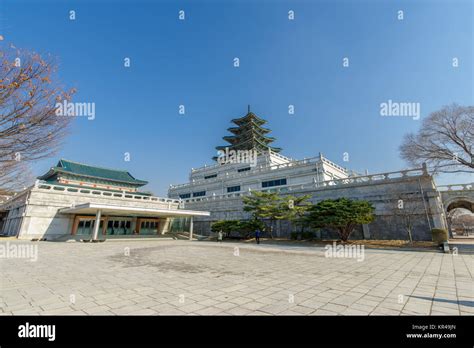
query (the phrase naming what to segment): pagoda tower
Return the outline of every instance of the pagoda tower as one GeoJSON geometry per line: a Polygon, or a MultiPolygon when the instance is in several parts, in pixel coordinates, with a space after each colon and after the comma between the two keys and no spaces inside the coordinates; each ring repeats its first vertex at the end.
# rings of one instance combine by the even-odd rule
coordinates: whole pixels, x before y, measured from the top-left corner
{"type": "MultiPolygon", "coordinates": [[[[262,126],[268,122],[265,120],[260,118],[251,111],[249,105],[247,114],[243,117],[231,120],[237,126],[235,127],[228,128],[228,131],[233,134],[222,138],[229,143],[228,145],[218,146],[217,145],[216,150],[224,152],[226,149],[238,151],[239,150],[256,150],[258,154],[266,153],[270,150],[277,153],[283,149],[270,146],[270,144],[276,139],[267,135],[271,130],[262,126]]],[[[218,156],[212,159],[217,160],[218,156]]]]}

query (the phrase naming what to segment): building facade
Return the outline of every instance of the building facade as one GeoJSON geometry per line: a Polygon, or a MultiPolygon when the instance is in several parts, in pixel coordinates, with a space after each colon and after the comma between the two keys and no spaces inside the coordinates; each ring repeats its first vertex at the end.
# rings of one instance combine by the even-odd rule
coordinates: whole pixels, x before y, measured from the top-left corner
{"type": "MultiPolygon", "coordinates": [[[[407,213],[407,209],[402,212],[398,211],[399,201],[403,200],[410,208],[410,219],[412,219],[414,239],[423,240],[431,240],[431,228],[446,228],[446,219],[440,195],[432,177],[424,167],[395,172],[364,175],[349,170],[340,166],[326,158],[320,153],[317,157],[300,160],[295,160],[280,154],[281,150],[270,145],[275,139],[268,136],[270,130],[262,126],[267,122],[249,111],[244,117],[232,120],[236,126],[227,129],[234,135],[223,137],[230,144],[216,147],[220,154],[213,159],[218,163],[191,170],[188,183],[169,186],[168,197],[181,200],[186,208],[210,211],[210,216],[197,218],[195,224],[197,231],[202,234],[209,234],[212,222],[219,220],[244,219],[249,218],[249,214],[243,211],[242,196],[250,195],[253,190],[278,192],[281,194],[310,195],[312,204],[324,199],[334,199],[342,197],[369,200],[375,207],[376,220],[369,225],[361,227],[355,236],[359,238],[394,239],[407,239],[403,218],[399,215],[407,213]]],[[[278,237],[288,237],[293,228],[288,222],[280,222],[275,231],[278,237]]],[[[323,237],[331,236],[330,231],[317,231],[323,237]]]]}
{"type": "Polygon", "coordinates": [[[209,212],[185,210],[179,200],[156,197],[139,189],[148,182],[133,177],[129,172],[93,166],[60,159],[57,165],[38,178],[35,185],[9,198],[0,205],[2,220],[0,234],[14,236],[20,239],[45,239],[49,240],[68,239],[83,239],[130,238],[145,236],[160,236],[172,231],[181,232],[190,232],[191,239],[193,230],[193,217],[198,216],[208,216],[209,212]]]}
{"type": "Polygon", "coordinates": [[[238,126],[227,129],[235,135],[222,138],[230,143],[229,145],[216,147],[220,155],[212,158],[218,163],[191,170],[188,183],[175,185],[170,185],[168,197],[172,198],[188,200],[192,198],[206,198],[233,193],[241,193],[256,190],[279,188],[312,182],[316,183],[347,178],[355,174],[327,159],[320,153],[318,157],[300,160],[295,160],[279,153],[281,149],[269,145],[275,139],[266,135],[271,131],[262,126],[267,122],[260,118],[250,111],[246,116],[231,121],[238,126]]]}

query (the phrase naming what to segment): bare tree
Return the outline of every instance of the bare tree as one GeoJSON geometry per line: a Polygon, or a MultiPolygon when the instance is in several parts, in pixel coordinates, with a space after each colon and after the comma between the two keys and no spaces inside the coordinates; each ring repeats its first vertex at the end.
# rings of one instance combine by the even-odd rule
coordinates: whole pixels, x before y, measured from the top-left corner
{"type": "Polygon", "coordinates": [[[406,234],[411,244],[413,241],[413,230],[415,225],[420,219],[424,219],[425,212],[423,208],[424,208],[419,201],[417,201],[417,194],[409,194],[397,193],[398,198],[391,210],[392,213],[396,218],[406,233],[406,234]]]}
{"type": "Polygon", "coordinates": [[[440,110],[432,113],[423,121],[421,128],[417,134],[408,134],[406,135],[400,148],[401,157],[414,166],[421,166],[425,161],[433,172],[441,173],[474,172],[474,106],[463,107],[456,104],[444,107],[440,110]]]}
{"type": "Polygon", "coordinates": [[[30,167],[28,163],[23,161],[7,161],[0,164],[0,190],[8,192],[12,192],[21,190],[31,185],[31,183],[35,180],[30,167]]]}
{"type": "Polygon", "coordinates": [[[53,76],[57,66],[52,58],[44,59],[36,53],[22,51],[12,46],[0,52],[0,187],[4,189],[10,189],[22,186],[28,164],[39,159],[49,157],[57,151],[70,123],[70,117],[56,116],[56,104],[70,99],[75,90],[66,91],[56,82],[53,76]]]}

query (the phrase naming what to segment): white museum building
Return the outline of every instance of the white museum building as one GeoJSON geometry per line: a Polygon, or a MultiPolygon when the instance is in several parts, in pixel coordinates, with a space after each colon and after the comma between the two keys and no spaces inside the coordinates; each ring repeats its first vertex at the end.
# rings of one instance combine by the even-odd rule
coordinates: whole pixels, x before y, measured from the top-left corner
{"type": "Polygon", "coordinates": [[[6,198],[0,205],[0,235],[15,236],[20,239],[66,240],[70,239],[99,240],[114,238],[133,238],[162,236],[169,232],[189,232],[189,238],[192,238],[193,228],[193,218],[197,216],[208,216],[210,212],[184,210],[179,200],[155,197],[148,193],[140,192],[140,188],[145,185],[146,181],[136,179],[127,171],[98,167],[61,159],[58,164],[37,180],[33,186],[6,198]]]}

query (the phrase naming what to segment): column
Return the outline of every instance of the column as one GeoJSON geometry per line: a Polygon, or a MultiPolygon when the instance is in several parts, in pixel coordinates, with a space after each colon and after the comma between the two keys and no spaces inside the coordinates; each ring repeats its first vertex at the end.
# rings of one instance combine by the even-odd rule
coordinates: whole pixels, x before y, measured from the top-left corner
{"type": "Polygon", "coordinates": [[[137,220],[137,217],[133,217],[132,220],[131,225],[131,229],[133,233],[134,230],[137,234],[138,233],[137,222],[138,218],[137,220]]]}
{"type": "Polygon", "coordinates": [[[141,218],[137,218],[136,223],[136,232],[139,236],[141,227],[142,222],[141,218]]]}
{"type": "Polygon", "coordinates": [[[102,233],[105,237],[106,233],[109,217],[107,216],[106,215],[103,221],[103,225],[101,233],[102,233]]]}
{"type": "Polygon", "coordinates": [[[191,216],[190,219],[190,227],[189,236],[189,240],[192,240],[193,234],[193,216],[191,216]]]}
{"type": "Polygon", "coordinates": [[[97,240],[100,223],[101,217],[101,210],[99,209],[96,214],[96,216],[93,233],[92,238],[92,240],[97,240]]]}
{"type": "Polygon", "coordinates": [[[171,219],[169,218],[163,218],[159,220],[159,225],[158,234],[164,235],[165,233],[169,232],[169,227],[171,219]]]}
{"type": "Polygon", "coordinates": [[[72,235],[76,235],[78,227],[79,221],[79,217],[77,216],[75,216],[73,220],[72,232],[71,233],[72,235]]]}

